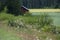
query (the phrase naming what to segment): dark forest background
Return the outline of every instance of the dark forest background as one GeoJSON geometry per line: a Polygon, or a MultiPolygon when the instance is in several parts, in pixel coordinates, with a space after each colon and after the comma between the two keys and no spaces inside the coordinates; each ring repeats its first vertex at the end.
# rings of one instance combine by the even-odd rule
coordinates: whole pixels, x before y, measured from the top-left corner
{"type": "Polygon", "coordinates": [[[22,4],[28,8],[60,8],[60,0],[22,0],[23,3],[22,4]]]}
{"type": "Polygon", "coordinates": [[[60,0],[0,0],[0,13],[3,9],[4,11],[5,6],[7,8],[7,12],[10,13],[17,15],[23,15],[20,9],[21,9],[21,6],[24,6],[30,9],[34,9],[43,8],[49,8],[47,9],[52,8],[60,8],[60,0]]]}
{"type": "Polygon", "coordinates": [[[27,8],[60,8],[60,0],[19,0],[17,1],[17,0],[10,0],[10,1],[9,0],[0,0],[0,2],[3,2],[3,4],[6,4],[8,2],[10,3],[11,2],[12,3],[11,5],[13,5],[13,3],[17,3],[18,2],[19,3],[20,2],[20,5],[23,5],[26,6],[27,8]],[[18,1],[20,1],[18,2],[18,1]],[[13,3],[12,3],[13,2],[13,3]]]}

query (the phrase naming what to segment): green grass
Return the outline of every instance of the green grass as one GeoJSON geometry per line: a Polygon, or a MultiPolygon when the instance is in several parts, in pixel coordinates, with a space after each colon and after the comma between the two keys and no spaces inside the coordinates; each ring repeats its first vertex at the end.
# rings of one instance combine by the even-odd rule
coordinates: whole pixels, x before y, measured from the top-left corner
{"type": "MultiPolygon", "coordinates": [[[[12,21],[12,20],[15,21],[15,20],[18,20],[19,23],[22,20],[23,22],[25,22],[25,25],[28,25],[28,24],[32,26],[32,25],[35,25],[35,23],[37,23],[37,26],[34,27],[38,27],[38,25],[41,21],[39,21],[41,17],[41,16],[15,16],[10,14],[2,13],[2,14],[0,14],[0,21],[11,20],[12,21]],[[31,24],[32,24],[32,25],[31,24]]],[[[60,39],[60,36],[57,35],[56,38],[54,37],[55,35],[52,34],[52,33],[46,33],[46,32],[38,32],[39,30],[34,31],[34,30],[28,28],[28,29],[27,28],[25,29],[26,28],[18,29],[19,31],[16,32],[23,32],[24,33],[25,32],[26,34],[29,34],[29,35],[35,35],[38,36],[38,38],[40,39],[40,38],[43,38],[41,40],[45,40],[47,37],[52,38],[53,40],[56,39],[56,40],[59,40],[60,39]],[[47,34],[49,34],[47,35],[47,34]],[[53,35],[53,36],[52,35],[53,35]],[[57,38],[57,39],[56,38],[57,38]]],[[[16,34],[12,32],[8,32],[2,28],[0,28],[0,40],[22,40],[22,38],[20,38],[20,37],[16,36],[16,34]]],[[[48,25],[46,30],[50,30],[48,29],[48,25]]],[[[42,20],[43,20],[43,19],[42,20]]],[[[9,26],[8,26],[9,27],[9,26]]],[[[29,26],[30,27],[30,26],[29,26]]],[[[15,31],[15,30],[14,30],[15,31]]]]}
{"type": "Polygon", "coordinates": [[[11,32],[8,32],[2,28],[0,28],[0,40],[23,40],[21,38],[16,36],[15,33],[11,32]]]}
{"type": "Polygon", "coordinates": [[[1,13],[0,16],[0,21],[7,20],[13,19],[15,17],[13,15],[4,13],[1,13]]]}
{"type": "Polygon", "coordinates": [[[57,34],[56,36],[56,40],[60,40],[60,34],[57,34]]]}

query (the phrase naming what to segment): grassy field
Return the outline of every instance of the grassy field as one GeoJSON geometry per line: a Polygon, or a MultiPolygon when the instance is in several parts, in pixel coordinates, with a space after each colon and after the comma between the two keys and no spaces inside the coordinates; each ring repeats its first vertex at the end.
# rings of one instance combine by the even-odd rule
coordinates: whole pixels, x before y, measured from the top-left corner
{"type": "Polygon", "coordinates": [[[13,34],[15,33],[11,33],[10,31],[10,33],[6,31],[5,30],[0,28],[0,40],[23,40],[15,35],[13,34]]]}
{"type": "MultiPolygon", "coordinates": [[[[7,14],[4,12],[4,13],[0,14],[0,40],[60,40],[60,35],[59,34],[56,35],[56,34],[53,34],[54,33],[46,32],[44,29],[44,28],[42,28],[44,31],[37,30],[37,28],[36,29],[34,29],[35,27],[40,27],[40,26],[38,26],[39,24],[38,24],[40,21],[39,20],[41,20],[39,19],[40,18],[40,16],[14,16],[15,15],[7,14]],[[7,22],[10,20],[12,21],[12,20],[14,21],[17,22],[18,25],[19,22],[22,22],[24,25],[22,28],[20,27],[20,28],[15,27],[15,26],[13,27],[13,26],[9,26],[7,22]],[[29,27],[25,28],[26,25],[29,27]],[[31,28],[31,27],[34,27],[34,28],[31,28]],[[11,30],[10,28],[12,28],[11,30]],[[6,21],[5,20],[6,20],[6,21]],[[23,38],[23,39],[22,39],[23,38]]],[[[38,11],[38,9],[32,9],[32,11],[31,12],[40,12],[40,8],[39,11],[38,11]],[[34,11],[34,10],[36,10],[34,11]]],[[[47,27],[45,26],[46,27],[46,30],[50,31],[48,29],[48,27],[50,28],[50,26],[47,26],[47,27]]],[[[60,11],[60,9],[56,9],[60,11]]],[[[41,12],[43,12],[43,10],[41,12]]],[[[31,9],[30,9],[31,10],[31,9]]],[[[46,9],[47,10],[47,9],[46,9]]],[[[55,10],[56,11],[56,10],[55,10]]],[[[46,11],[47,12],[47,11],[46,11]]],[[[50,11],[49,11],[50,12],[50,11]]]]}
{"type": "Polygon", "coordinates": [[[60,9],[29,9],[30,12],[60,12],[60,9]]]}
{"type": "MultiPolygon", "coordinates": [[[[47,40],[47,39],[50,40],[51,39],[52,40],[56,40],[56,35],[52,34],[53,33],[40,32],[36,30],[29,29],[21,28],[23,29],[19,28],[21,29],[17,29],[14,27],[13,29],[13,26],[11,30],[11,27],[7,26],[6,21],[2,22],[4,21],[0,22],[0,40],[47,40]],[[52,37],[52,35],[53,35],[53,36],[52,37]],[[23,38],[24,39],[22,39],[22,38],[23,38]]],[[[58,37],[57,39],[59,39],[58,37]]]]}
{"type": "Polygon", "coordinates": [[[17,36],[16,33],[12,32],[14,31],[8,30],[8,29],[6,25],[2,22],[0,22],[0,40],[22,40],[22,38],[17,36]]]}

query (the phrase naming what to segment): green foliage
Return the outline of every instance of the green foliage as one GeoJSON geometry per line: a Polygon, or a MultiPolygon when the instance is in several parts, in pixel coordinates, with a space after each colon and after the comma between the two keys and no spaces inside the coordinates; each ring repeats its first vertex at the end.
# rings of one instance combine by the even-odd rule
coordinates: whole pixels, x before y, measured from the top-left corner
{"type": "Polygon", "coordinates": [[[0,16],[0,21],[7,20],[11,20],[15,18],[13,15],[4,13],[1,13],[0,16]]]}
{"type": "MultiPolygon", "coordinates": [[[[15,35],[16,34],[12,31],[9,31],[9,32],[2,27],[0,26],[1,27],[0,30],[0,40],[22,40],[22,38],[15,35]]],[[[5,26],[4,25],[4,27],[5,27],[5,26]]]]}
{"type": "Polygon", "coordinates": [[[43,14],[45,15],[41,15],[40,21],[40,25],[44,26],[45,25],[50,25],[54,22],[53,21],[49,15],[47,14],[43,14]]]}
{"type": "Polygon", "coordinates": [[[51,32],[53,30],[54,31],[55,29],[53,28],[53,26],[51,26],[53,24],[53,20],[51,19],[50,16],[45,14],[44,15],[40,15],[40,16],[33,16],[31,15],[31,16],[28,16],[28,15],[27,16],[18,16],[17,17],[13,15],[10,14],[2,13],[0,14],[0,21],[3,21],[3,20],[8,20],[8,23],[10,26],[19,27],[21,28],[21,27],[24,28],[24,27],[28,27],[26,25],[29,25],[30,28],[30,25],[33,26],[33,28],[36,28],[37,29],[40,30],[40,29],[44,31],[51,32]],[[34,25],[34,26],[33,26],[34,25]]]}
{"type": "MultiPolygon", "coordinates": [[[[40,15],[40,17],[38,19],[38,24],[41,25],[37,27],[38,31],[40,28],[44,28],[44,26],[50,26],[53,24],[53,19],[47,14],[42,14],[44,15],[40,15]]],[[[45,28],[49,29],[47,27],[45,28]]]]}
{"type": "Polygon", "coordinates": [[[60,26],[58,27],[57,25],[56,30],[56,34],[60,34],[60,26]]]}
{"type": "Polygon", "coordinates": [[[56,40],[60,40],[60,34],[57,34],[56,36],[56,40]]]}
{"type": "MultiPolygon", "coordinates": [[[[43,15],[39,15],[39,16],[33,16],[31,15],[31,16],[28,16],[28,15],[27,16],[14,16],[10,14],[5,14],[5,13],[0,14],[0,20],[7,20],[10,22],[9,24],[13,24],[13,26],[10,26],[10,27],[14,27],[15,28],[17,26],[19,29],[16,28],[15,30],[18,32],[27,33],[27,34],[36,35],[38,38],[42,40],[46,39],[47,37],[50,39],[50,36],[52,39],[54,38],[55,39],[54,35],[52,36],[52,34],[50,33],[47,35],[47,33],[44,32],[51,32],[52,30],[55,31],[55,28],[54,25],[51,26],[51,24],[53,24],[53,20],[51,19],[50,16],[46,14],[43,15]],[[40,29],[40,31],[39,30],[35,30],[33,28],[30,28],[32,26],[32,27],[35,27],[35,29],[40,29]],[[28,28],[25,26],[28,25],[28,28]],[[38,25],[36,26],[36,25],[38,25]],[[43,30],[41,31],[41,30],[43,30]],[[21,24],[22,23],[22,24],[21,24]],[[19,27],[20,27],[20,28],[19,27]],[[25,27],[26,27],[26,28],[25,27]]],[[[14,33],[13,32],[10,32],[10,33],[6,33],[6,31],[3,30],[2,32],[0,28],[0,34],[2,34],[0,36],[2,36],[0,38],[4,38],[2,39],[3,40],[5,39],[8,40],[8,39],[12,39],[13,38],[13,40],[20,40],[19,38],[17,38],[18,37],[13,35],[14,33]],[[8,35],[7,37],[6,35],[8,35]],[[11,35],[12,34],[12,36],[11,35]],[[11,38],[11,37],[13,37],[11,38]],[[13,33],[13,34],[12,34],[13,33]],[[17,38],[17,39],[16,38],[17,38]]],[[[56,40],[59,40],[60,39],[60,35],[58,35],[56,36],[57,39],[56,40]]],[[[57,28],[58,29],[58,28],[57,28]]],[[[14,30],[14,29],[13,29],[14,30]]],[[[15,32],[15,31],[14,31],[15,32]]]]}
{"type": "Polygon", "coordinates": [[[27,12],[23,15],[26,16],[32,16],[30,12],[27,12]]]}
{"type": "Polygon", "coordinates": [[[20,0],[7,0],[7,5],[8,13],[11,13],[17,16],[17,15],[21,14],[19,15],[23,15],[21,13],[20,7],[21,9],[21,5],[20,0]]]}
{"type": "Polygon", "coordinates": [[[6,0],[4,1],[0,1],[0,11],[1,13],[2,9],[3,11],[6,6],[8,10],[7,9],[7,13],[13,14],[17,16],[18,15],[23,15],[21,12],[21,1],[19,0],[6,0]]]}
{"type": "Polygon", "coordinates": [[[5,5],[6,4],[0,1],[0,11],[1,13],[4,9],[5,5]]]}
{"type": "Polygon", "coordinates": [[[45,26],[40,29],[45,32],[49,32],[54,33],[56,29],[55,28],[54,26],[48,26],[50,25],[47,26],[46,24],[45,26]]]}
{"type": "Polygon", "coordinates": [[[23,16],[20,18],[24,18],[22,19],[24,20],[26,24],[33,24],[38,23],[38,19],[37,16],[23,16]]]}
{"type": "Polygon", "coordinates": [[[23,26],[23,27],[27,25],[30,25],[33,26],[33,28],[39,29],[38,30],[40,29],[48,32],[48,31],[52,31],[54,28],[51,26],[53,24],[53,21],[52,18],[50,18],[50,16],[46,14],[40,15],[38,16],[27,15],[27,16],[25,15],[25,16],[19,16],[14,19],[17,19],[12,21],[11,19],[10,22],[12,22],[10,24],[16,25],[15,26],[19,26],[19,27],[23,26]],[[21,24],[21,22],[23,23],[21,24]],[[17,22],[17,21],[19,21],[17,22]],[[19,23],[20,22],[20,23],[19,23]],[[21,24],[21,25],[20,24],[21,24]],[[20,25],[20,26],[19,25],[20,25]],[[33,25],[34,25],[34,26],[33,25]]]}
{"type": "Polygon", "coordinates": [[[27,27],[25,25],[25,24],[22,19],[18,19],[16,18],[12,20],[8,20],[8,25],[11,27],[23,28],[27,27]]]}

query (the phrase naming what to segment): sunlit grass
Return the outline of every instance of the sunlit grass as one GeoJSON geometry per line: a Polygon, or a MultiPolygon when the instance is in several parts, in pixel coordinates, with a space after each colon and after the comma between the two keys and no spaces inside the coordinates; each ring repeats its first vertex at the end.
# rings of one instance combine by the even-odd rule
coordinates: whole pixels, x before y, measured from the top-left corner
{"type": "Polygon", "coordinates": [[[60,9],[29,9],[30,12],[60,12],[60,9]]]}
{"type": "Polygon", "coordinates": [[[22,39],[16,36],[15,33],[11,32],[8,32],[2,28],[0,28],[0,40],[22,40],[22,39]]]}
{"type": "MultiPolygon", "coordinates": [[[[3,20],[4,21],[4,20],[18,20],[19,22],[21,21],[19,19],[21,19],[22,21],[25,22],[25,24],[34,24],[34,23],[39,23],[39,21],[40,19],[39,18],[41,18],[40,16],[17,16],[18,17],[14,16],[15,15],[5,14],[5,13],[0,14],[0,20],[3,20]]],[[[19,32],[21,32],[22,31],[23,33],[25,32],[26,33],[31,35],[33,34],[36,35],[40,39],[41,38],[41,40],[43,40],[46,39],[47,37],[52,38],[54,40],[54,39],[59,40],[60,36],[57,35],[57,39],[54,37],[55,35],[52,34],[49,34],[47,35],[47,33],[44,32],[38,32],[38,30],[35,31],[31,29],[24,29],[24,28],[23,29],[17,29],[20,30],[19,32]],[[58,37],[59,37],[59,38],[58,37]]],[[[21,40],[22,39],[16,36],[15,33],[12,32],[7,32],[7,31],[5,31],[3,28],[0,28],[0,40],[21,40]]],[[[44,11],[43,11],[43,9],[37,9],[35,10],[35,9],[32,9],[32,11],[31,12],[54,12],[53,9],[49,9],[49,10],[46,9],[44,9],[44,11]],[[49,10],[51,10],[49,11],[49,10]]],[[[60,12],[60,9],[56,9],[56,10],[54,8],[55,12],[57,12],[56,10],[58,10],[58,12],[60,12]]],[[[32,26],[32,25],[31,26],[32,26]]],[[[29,27],[30,27],[30,26],[29,27]]],[[[36,26],[37,27],[37,26],[36,26]]]]}

